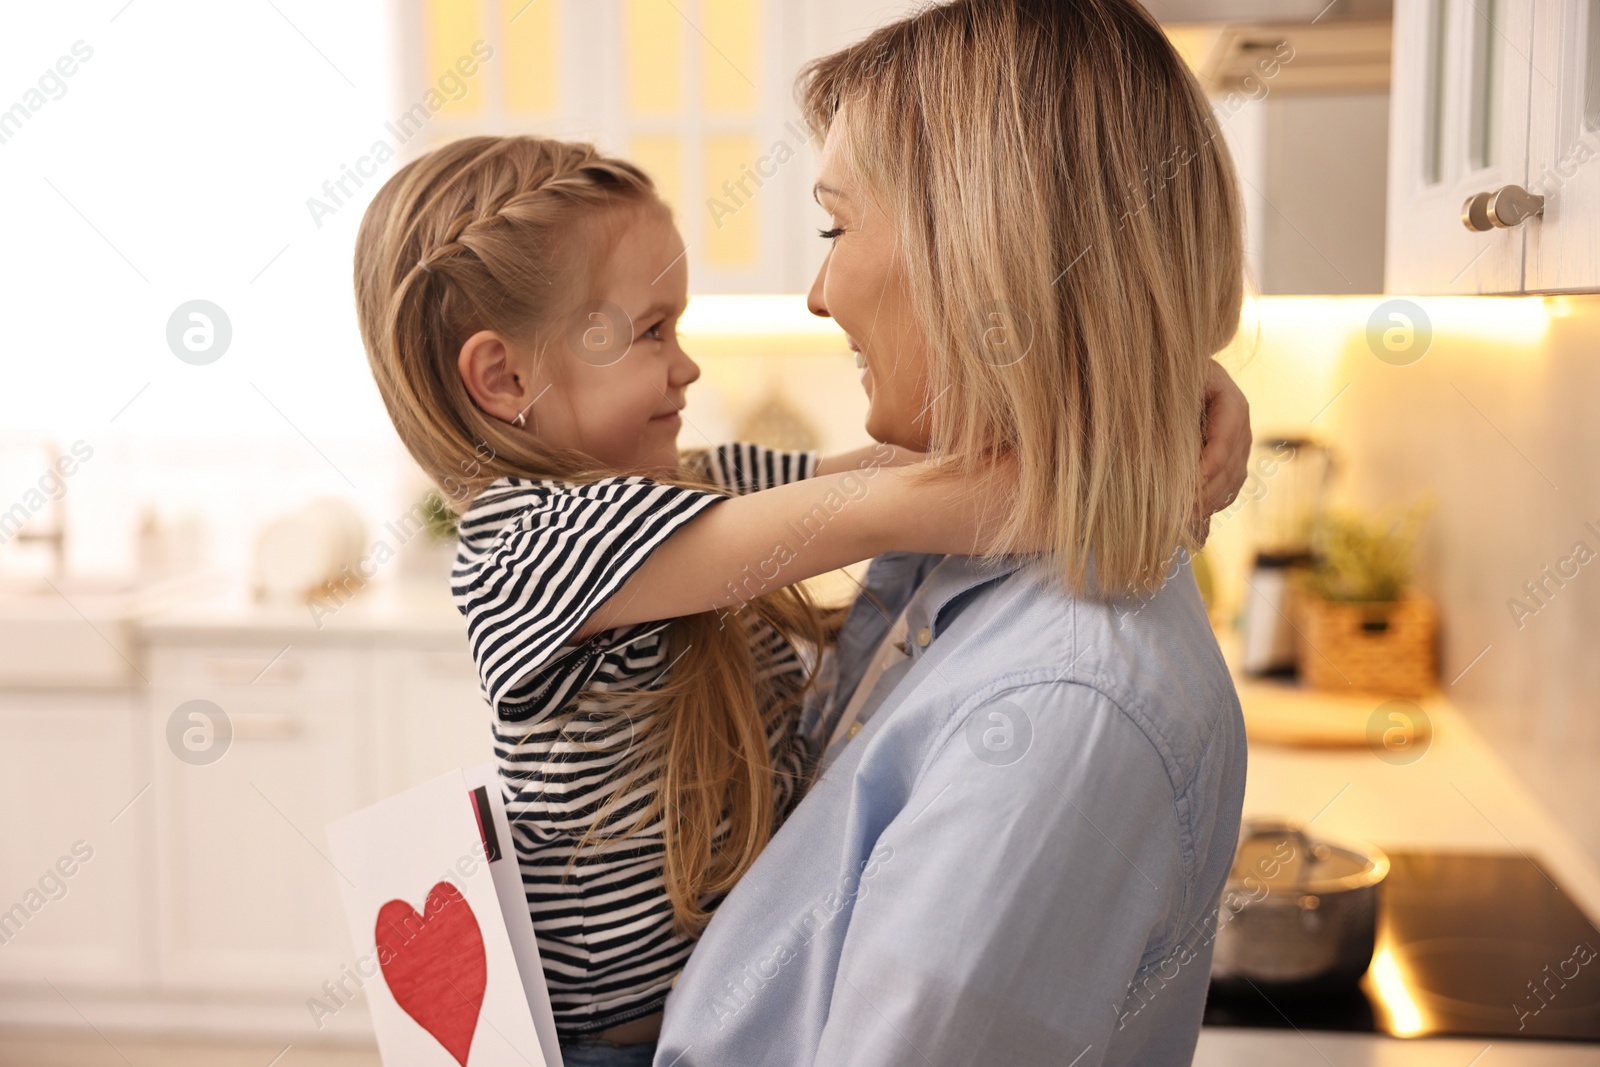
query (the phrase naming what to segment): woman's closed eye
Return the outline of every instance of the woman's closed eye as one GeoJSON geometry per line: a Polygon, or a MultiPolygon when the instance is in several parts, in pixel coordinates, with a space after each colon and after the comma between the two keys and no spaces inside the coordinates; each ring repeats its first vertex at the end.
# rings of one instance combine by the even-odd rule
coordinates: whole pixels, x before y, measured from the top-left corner
{"type": "Polygon", "coordinates": [[[831,240],[836,238],[841,235],[844,231],[842,227],[836,227],[836,228],[818,231],[820,237],[831,240]]]}

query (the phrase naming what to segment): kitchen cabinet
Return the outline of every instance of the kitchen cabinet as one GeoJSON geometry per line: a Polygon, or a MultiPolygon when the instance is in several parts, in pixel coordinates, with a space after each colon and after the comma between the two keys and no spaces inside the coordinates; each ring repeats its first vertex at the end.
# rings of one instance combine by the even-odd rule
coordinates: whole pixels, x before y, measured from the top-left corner
{"type": "MultiPolygon", "coordinates": [[[[141,674],[149,685],[110,689],[0,689],[0,796],[7,816],[0,870],[0,1023],[31,1019],[78,1026],[74,1005],[112,1024],[241,1027],[296,1033],[308,1020],[304,1003],[353,960],[336,869],[328,857],[323,827],[358,808],[462,765],[492,760],[491,731],[458,615],[448,599],[431,590],[427,596],[369,593],[318,630],[302,608],[197,605],[137,626],[141,674]],[[73,873],[27,896],[64,857],[73,873]],[[15,903],[25,908],[8,923],[3,914],[15,903]],[[93,856],[73,861],[77,841],[93,856]]],[[[360,1012],[341,1013],[334,1026],[361,1032],[360,1012]]]]}
{"type": "Polygon", "coordinates": [[[159,905],[159,977],[162,985],[230,990],[275,988],[291,991],[314,989],[337,970],[345,955],[345,926],[335,870],[325,855],[323,824],[375,799],[370,707],[359,657],[350,649],[303,649],[270,644],[160,645],[149,651],[153,719],[147,735],[154,763],[159,905]],[[206,701],[221,709],[221,716],[202,708],[191,729],[210,727],[219,746],[230,727],[226,750],[215,762],[191,763],[173,752],[168,719],[191,701],[206,701]]]}
{"type": "Polygon", "coordinates": [[[1462,206],[1470,196],[1526,182],[1528,154],[1530,54],[1534,17],[1532,0],[1397,0],[1394,10],[1393,67],[1391,86],[1390,159],[1386,253],[1386,290],[1396,293],[1504,293],[1521,291],[1528,225],[1473,232],[1462,223],[1462,206]]]}
{"type": "Polygon", "coordinates": [[[1595,164],[1600,148],[1600,4],[1578,0],[1550,3],[1541,0],[1535,21],[1531,79],[1528,188],[1546,197],[1543,218],[1527,228],[1527,289],[1534,291],[1600,290],[1600,164],[1595,164]]]}
{"type": "Polygon", "coordinates": [[[212,639],[195,633],[153,643],[149,651],[157,812],[160,980],[165,986],[298,992],[317,988],[349,959],[348,936],[338,882],[343,876],[327,856],[324,825],[367,804],[459,766],[491,759],[490,728],[463,635],[392,636],[333,640],[252,639],[224,633],[212,639]],[[168,720],[175,710],[199,699],[221,708],[232,731],[228,749],[216,762],[195,764],[175,755],[168,720]]]}
{"type": "Polygon", "coordinates": [[[1594,131],[1600,126],[1600,45],[1591,36],[1600,26],[1591,0],[1399,0],[1395,3],[1385,288],[1392,293],[1500,294],[1600,290],[1600,174],[1585,166],[1595,155],[1594,131]]]}
{"type": "Polygon", "coordinates": [[[145,714],[140,693],[130,690],[11,690],[0,692],[0,809],[6,813],[0,864],[0,981],[40,981],[138,986],[151,977],[143,917],[151,903],[149,851],[152,831],[148,757],[139,744],[145,714]]]}
{"type": "Polygon", "coordinates": [[[380,646],[370,658],[371,688],[380,724],[376,737],[380,796],[388,796],[430,780],[454,768],[490,762],[494,758],[489,710],[478,689],[474,667],[464,636],[457,642],[380,646]],[[392,717],[397,728],[383,728],[382,723],[392,717]]]}

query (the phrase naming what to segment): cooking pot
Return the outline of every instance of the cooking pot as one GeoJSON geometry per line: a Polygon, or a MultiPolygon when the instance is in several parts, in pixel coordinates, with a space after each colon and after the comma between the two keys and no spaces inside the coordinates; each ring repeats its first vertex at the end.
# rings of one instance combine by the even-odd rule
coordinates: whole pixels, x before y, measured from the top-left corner
{"type": "Polygon", "coordinates": [[[1318,991],[1352,986],[1368,968],[1373,953],[1380,887],[1391,866],[1386,855],[1373,846],[1356,843],[1337,844],[1312,838],[1308,829],[1285,820],[1250,820],[1245,823],[1219,911],[1211,974],[1214,986],[1255,986],[1281,993],[1318,991]]]}

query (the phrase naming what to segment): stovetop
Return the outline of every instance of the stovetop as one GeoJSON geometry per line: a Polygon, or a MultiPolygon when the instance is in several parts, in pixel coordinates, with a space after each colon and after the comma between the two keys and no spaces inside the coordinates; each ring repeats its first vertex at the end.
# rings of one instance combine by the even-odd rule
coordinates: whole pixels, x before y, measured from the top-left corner
{"type": "Polygon", "coordinates": [[[1252,986],[1241,993],[1213,989],[1203,1017],[1205,1025],[1369,1032],[1404,1037],[1471,1036],[1600,1042],[1600,932],[1537,862],[1520,855],[1390,851],[1392,870],[1380,889],[1377,943],[1372,964],[1358,985],[1341,994],[1296,997],[1252,986]]]}

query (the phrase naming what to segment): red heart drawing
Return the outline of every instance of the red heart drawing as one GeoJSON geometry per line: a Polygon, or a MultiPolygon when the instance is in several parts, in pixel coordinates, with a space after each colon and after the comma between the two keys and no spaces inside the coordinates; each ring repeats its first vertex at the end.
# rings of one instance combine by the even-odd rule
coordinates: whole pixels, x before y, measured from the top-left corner
{"type": "Polygon", "coordinates": [[[453,884],[443,881],[430,888],[421,916],[404,900],[391,900],[380,907],[376,924],[377,951],[383,976],[397,1004],[465,1067],[480,1013],[487,982],[486,952],[479,925],[468,903],[453,884]]]}

